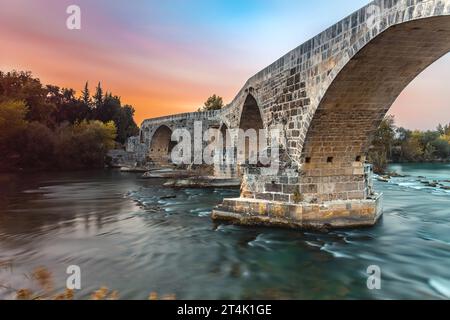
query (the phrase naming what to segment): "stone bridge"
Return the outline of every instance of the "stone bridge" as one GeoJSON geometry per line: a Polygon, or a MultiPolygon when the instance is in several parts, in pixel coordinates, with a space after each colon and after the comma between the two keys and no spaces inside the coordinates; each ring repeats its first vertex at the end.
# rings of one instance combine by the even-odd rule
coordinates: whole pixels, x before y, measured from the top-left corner
{"type": "Polygon", "coordinates": [[[195,120],[204,120],[205,128],[268,128],[273,126],[282,127],[285,136],[280,169],[276,174],[267,174],[258,166],[246,167],[242,178],[241,197],[236,199],[225,199],[213,212],[213,218],[244,224],[262,224],[298,227],[337,227],[374,225],[381,214],[381,196],[374,193],[371,187],[370,172],[366,170],[365,161],[372,135],[400,93],[414,78],[432,63],[450,51],[450,0],[376,0],[347,17],[285,55],[249,79],[230,104],[220,111],[204,113],[191,113],[143,121],[140,137],[130,138],[128,151],[136,153],[139,163],[151,159],[164,163],[172,146],[168,137],[175,127],[192,127],[195,120]]]}

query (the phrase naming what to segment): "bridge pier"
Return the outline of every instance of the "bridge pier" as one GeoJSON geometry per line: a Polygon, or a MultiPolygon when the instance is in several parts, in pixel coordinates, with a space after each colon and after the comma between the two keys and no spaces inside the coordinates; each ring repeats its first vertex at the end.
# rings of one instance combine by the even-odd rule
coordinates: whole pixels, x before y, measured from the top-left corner
{"type": "Polygon", "coordinates": [[[363,227],[375,225],[382,214],[382,195],[376,195],[374,199],[354,200],[339,200],[327,201],[319,204],[307,203],[293,203],[244,198],[224,199],[223,203],[214,209],[212,215],[212,220],[224,221],[240,225],[273,226],[307,229],[321,229],[355,227],[363,227]]]}
{"type": "Polygon", "coordinates": [[[243,225],[260,225],[299,228],[312,228],[321,229],[371,226],[375,225],[382,214],[382,194],[377,194],[373,191],[372,180],[372,166],[354,163],[348,175],[336,175],[311,177],[306,175],[309,171],[303,168],[299,170],[284,169],[277,175],[267,175],[264,168],[247,167],[242,183],[240,198],[224,199],[222,203],[213,210],[212,219],[243,225]]]}

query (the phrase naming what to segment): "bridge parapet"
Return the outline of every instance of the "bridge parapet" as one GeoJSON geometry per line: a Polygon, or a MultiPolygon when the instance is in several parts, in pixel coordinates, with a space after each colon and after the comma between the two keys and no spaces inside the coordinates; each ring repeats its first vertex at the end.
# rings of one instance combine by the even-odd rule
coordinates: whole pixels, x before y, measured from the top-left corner
{"type": "Polygon", "coordinates": [[[196,112],[184,113],[166,116],[159,117],[155,118],[147,119],[142,122],[141,127],[156,125],[163,123],[180,121],[181,120],[191,120],[195,121],[196,120],[200,121],[208,119],[216,118],[220,116],[222,112],[221,110],[214,110],[212,111],[200,112],[196,112]]]}

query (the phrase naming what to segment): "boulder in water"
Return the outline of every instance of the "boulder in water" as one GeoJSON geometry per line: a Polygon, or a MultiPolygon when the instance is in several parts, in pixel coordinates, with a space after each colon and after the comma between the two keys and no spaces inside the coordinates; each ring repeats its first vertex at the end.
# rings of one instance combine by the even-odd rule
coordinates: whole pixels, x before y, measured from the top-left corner
{"type": "Polygon", "coordinates": [[[167,187],[180,188],[220,188],[239,187],[241,182],[240,179],[232,178],[226,179],[228,178],[223,178],[211,177],[205,176],[207,177],[190,177],[182,179],[172,179],[167,182],[163,185],[167,187]]]}

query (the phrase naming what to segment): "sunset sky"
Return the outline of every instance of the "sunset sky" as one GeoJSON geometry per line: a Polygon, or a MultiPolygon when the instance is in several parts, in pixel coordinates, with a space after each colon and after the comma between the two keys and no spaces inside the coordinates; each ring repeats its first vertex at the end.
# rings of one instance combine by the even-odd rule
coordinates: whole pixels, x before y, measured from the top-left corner
{"type": "MultiPolygon", "coordinates": [[[[74,88],[79,92],[88,79],[92,91],[99,80],[108,91],[121,96],[123,102],[134,105],[136,111],[135,118],[139,125],[144,118],[197,110],[210,95],[215,93],[224,97],[226,103],[231,100],[248,78],[286,53],[344,17],[368,3],[368,0],[216,0],[38,0],[0,0],[0,67],[1,71],[20,70],[30,70],[45,83],[74,88]],[[66,26],[66,8],[72,4],[80,5],[82,15],[82,30],[68,30],[66,26]]],[[[401,95],[391,110],[396,117],[398,124],[413,129],[433,129],[437,123],[450,123],[450,55],[447,55],[425,71],[401,95]]]]}

